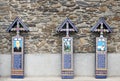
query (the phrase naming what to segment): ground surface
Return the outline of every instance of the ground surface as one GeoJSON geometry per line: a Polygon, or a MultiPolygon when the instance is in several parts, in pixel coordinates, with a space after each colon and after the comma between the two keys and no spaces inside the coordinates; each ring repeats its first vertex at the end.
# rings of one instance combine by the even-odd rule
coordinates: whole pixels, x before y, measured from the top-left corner
{"type": "Polygon", "coordinates": [[[26,77],[23,79],[12,79],[9,77],[2,77],[1,76],[0,81],[120,81],[120,77],[109,77],[106,79],[96,79],[93,77],[76,77],[73,79],[62,79],[59,77],[26,77]]]}

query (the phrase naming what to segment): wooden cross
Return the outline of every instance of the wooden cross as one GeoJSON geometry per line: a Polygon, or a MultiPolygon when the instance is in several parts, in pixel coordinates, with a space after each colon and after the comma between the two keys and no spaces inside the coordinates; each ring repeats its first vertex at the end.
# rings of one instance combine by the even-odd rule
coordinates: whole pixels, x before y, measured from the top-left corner
{"type": "Polygon", "coordinates": [[[100,23],[100,29],[95,29],[95,32],[100,32],[100,37],[103,37],[103,32],[109,32],[109,30],[108,29],[104,29],[103,24],[104,23],[100,23]]]}
{"type": "Polygon", "coordinates": [[[67,21],[66,24],[66,29],[62,29],[61,31],[66,31],[66,37],[69,37],[69,32],[72,31],[76,31],[74,29],[70,29],[69,27],[69,23],[67,21]]]}
{"type": "Polygon", "coordinates": [[[66,36],[69,37],[69,25],[67,21],[66,26],[67,24],[66,29],[66,36]]]}
{"type": "Polygon", "coordinates": [[[16,30],[17,32],[17,36],[19,36],[20,29],[19,26],[19,21],[17,21],[17,26],[16,30]]]}
{"type": "Polygon", "coordinates": [[[103,33],[104,31],[103,27],[103,23],[101,23],[100,32],[100,37],[103,37],[103,33]]]}

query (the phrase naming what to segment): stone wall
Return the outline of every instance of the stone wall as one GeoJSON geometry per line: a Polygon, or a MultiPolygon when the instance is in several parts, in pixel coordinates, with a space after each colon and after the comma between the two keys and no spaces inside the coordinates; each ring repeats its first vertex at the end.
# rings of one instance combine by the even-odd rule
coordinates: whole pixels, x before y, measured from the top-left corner
{"type": "Polygon", "coordinates": [[[15,35],[15,33],[7,33],[6,30],[8,27],[17,16],[19,16],[25,24],[29,27],[30,31],[31,32],[26,33],[24,32],[20,34],[25,37],[25,52],[26,54],[45,53],[53,54],[57,53],[61,53],[61,40],[62,36],[65,36],[63,34],[59,35],[56,31],[56,27],[57,27],[67,18],[65,17],[69,17],[79,30],[79,31],[80,32],[70,35],[74,37],[74,52],[77,53],[90,53],[95,52],[95,37],[100,35],[93,33],[91,33],[90,30],[93,25],[95,25],[99,18],[100,17],[105,17],[106,21],[111,27],[114,31],[110,34],[107,34],[108,42],[108,52],[111,53],[119,53],[120,51],[120,24],[120,1],[118,0],[0,0],[0,54],[10,54],[11,52],[11,37],[15,35]]]}

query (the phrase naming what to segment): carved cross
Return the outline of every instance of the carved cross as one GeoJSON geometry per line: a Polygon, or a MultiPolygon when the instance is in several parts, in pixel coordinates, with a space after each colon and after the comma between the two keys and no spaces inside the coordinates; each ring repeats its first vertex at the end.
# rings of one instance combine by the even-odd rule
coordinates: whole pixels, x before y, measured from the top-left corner
{"type": "Polygon", "coordinates": [[[69,27],[69,23],[67,21],[66,24],[66,29],[62,29],[61,31],[66,31],[66,37],[69,37],[69,32],[72,31],[76,31],[74,29],[70,29],[69,27]]]}
{"type": "Polygon", "coordinates": [[[103,37],[103,33],[104,31],[103,27],[103,23],[101,23],[100,30],[100,37],[103,37]]]}
{"type": "Polygon", "coordinates": [[[19,36],[20,29],[19,26],[19,22],[17,20],[17,26],[16,30],[17,32],[17,36],[19,36]]]}

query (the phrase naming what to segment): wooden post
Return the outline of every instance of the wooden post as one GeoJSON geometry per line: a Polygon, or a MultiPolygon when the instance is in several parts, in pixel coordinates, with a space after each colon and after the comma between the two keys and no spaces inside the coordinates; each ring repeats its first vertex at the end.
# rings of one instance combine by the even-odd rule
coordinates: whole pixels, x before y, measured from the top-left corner
{"type": "Polygon", "coordinates": [[[73,31],[77,32],[78,30],[77,29],[68,18],[57,28],[58,33],[59,32],[66,32],[66,37],[63,37],[62,40],[62,66],[60,67],[62,67],[61,71],[61,75],[62,79],[73,79],[74,77],[74,70],[73,61],[74,63],[73,58],[73,38],[71,37],[69,37],[70,32],[73,31]]]}
{"type": "Polygon", "coordinates": [[[20,31],[29,31],[25,24],[22,23],[24,22],[20,21],[22,20],[17,17],[9,27],[7,30],[7,32],[16,31],[17,36],[16,34],[16,36],[12,37],[12,50],[11,61],[12,59],[11,64],[11,78],[24,78],[24,38],[18,34],[20,34],[20,31]],[[20,27],[21,26],[23,27],[20,27]]]}
{"type": "Polygon", "coordinates": [[[104,78],[108,77],[107,76],[107,71],[108,63],[107,59],[108,61],[107,48],[107,37],[106,39],[103,35],[104,32],[112,32],[111,28],[109,26],[105,21],[103,17],[101,17],[95,26],[92,27],[91,31],[94,32],[99,32],[100,33],[100,37],[96,37],[96,49],[95,62],[96,62],[95,65],[95,77],[99,79],[104,78]]]}
{"type": "Polygon", "coordinates": [[[108,60],[107,62],[108,57],[107,52],[107,38],[101,37],[96,37],[96,71],[95,75],[96,73],[96,78],[106,78],[107,76],[107,66],[108,60]]]}
{"type": "Polygon", "coordinates": [[[24,51],[23,53],[24,45],[23,43],[24,41],[23,37],[16,35],[18,36],[13,37],[12,40],[12,62],[11,73],[11,77],[14,78],[23,78],[24,76],[24,51]]]}

